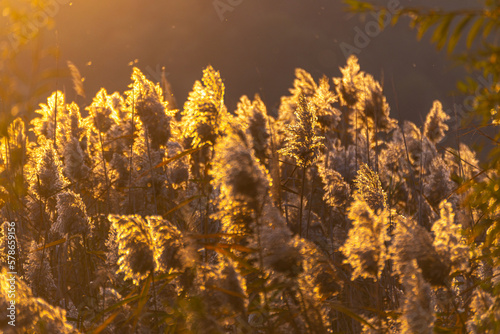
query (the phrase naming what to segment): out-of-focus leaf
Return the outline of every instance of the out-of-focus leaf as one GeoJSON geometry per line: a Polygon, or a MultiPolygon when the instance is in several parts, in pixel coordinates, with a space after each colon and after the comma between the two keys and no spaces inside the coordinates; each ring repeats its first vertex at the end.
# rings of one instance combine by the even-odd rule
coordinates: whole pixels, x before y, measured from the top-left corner
{"type": "Polygon", "coordinates": [[[441,19],[441,21],[436,28],[432,36],[432,41],[436,43],[437,43],[438,50],[439,49],[440,49],[445,45],[450,25],[455,16],[450,14],[445,16],[441,19]]]}
{"type": "Polygon", "coordinates": [[[235,244],[215,243],[217,244],[206,244],[203,246],[207,249],[213,250],[224,249],[233,249],[238,251],[250,253],[255,252],[255,249],[254,249],[237,244],[236,244],[235,244]]]}
{"type": "Polygon", "coordinates": [[[243,299],[244,299],[248,298],[246,296],[230,290],[215,286],[216,285],[208,285],[207,288],[218,291],[222,292],[231,296],[236,297],[243,299]]]}
{"type": "Polygon", "coordinates": [[[467,41],[466,42],[467,48],[470,48],[475,38],[478,34],[479,33],[484,21],[484,18],[482,17],[478,17],[472,26],[467,37],[467,41]]]}
{"type": "Polygon", "coordinates": [[[419,23],[417,30],[417,40],[421,40],[423,36],[428,30],[431,26],[437,22],[438,18],[437,16],[430,16],[432,17],[427,17],[419,23]]]}
{"type": "Polygon", "coordinates": [[[44,246],[38,248],[31,251],[29,252],[31,253],[35,252],[52,247],[63,243],[66,242],[66,238],[65,238],[49,243],[44,246]]]}
{"type": "Polygon", "coordinates": [[[120,313],[119,311],[118,311],[114,313],[109,317],[100,325],[95,329],[92,332],[92,334],[98,334],[100,333],[108,327],[108,325],[112,323],[113,321],[120,313]]]}
{"type": "Polygon", "coordinates": [[[353,311],[347,308],[341,304],[340,303],[332,302],[328,303],[328,304],[331,308],[348,316],[359,322],[368,326],[372,329],[376,329],[375,328],[372,324],[367,321],[362,317],[358,315],[353,311]]]}
{"type": "MultiPolygon", "coordinates": [[[[153,167],[153,169],[159,168],[167,165],[170,163],[183,157],[194,153],[200,150],[208,144],[204,144],[202,145],[194,148],[188,149],[178,154],[173,157],[169,158],[153,167]]],[[[143,177],[152,171],[148,170],[146,171],[139,176],[143,177]]]]}
{"type": "Polygon", "coordinates": [[[194,200],[204,197],[205,196],[199,195],[195,195],[185,200],[178,204],[173,208],[168,211],[165,215],[166,216],[178,210],[188,204],[194,200]]]}
{"type": "Polygon", "coordinates": [[[466,25],[472,20],[473,16],[469,15],[467,15],[457,24],[453,32],[450,36],[447,49],[448,53],[452,53],[457,43],[462,35],[462,32],[466,25]]]}

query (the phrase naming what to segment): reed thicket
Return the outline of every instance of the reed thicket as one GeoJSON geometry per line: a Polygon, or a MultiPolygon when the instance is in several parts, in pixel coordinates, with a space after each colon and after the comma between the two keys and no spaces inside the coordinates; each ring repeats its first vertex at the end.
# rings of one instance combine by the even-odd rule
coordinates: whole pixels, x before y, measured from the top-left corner
{"type": "MultiPolygon", "coordinates": [[[[242,97],[235,112],[228,111],[224,103],[225,88],[219,72],[208,66],[180,111],[170,104],[164,88],[150,81],[135,67],[128,92],[109,94],[102,88],[88,107],[68,101],[61,91],[54,92],[38,110],[38,116],[28,123],[19,118],[12,122],[0,143],[0,214],[3,221],[16,221],[19,259],[18,314],[17,331],[27,333],[258,333],[497,333],[500,329],[498,262],[482,246],[489,234],[474,234],[484,212],[467,203],[469,179],[498,178],[498,170],[481,171],[475,152],[459,139],[453,147],[443,145],[450,122],[439,101],[435,101],[422,126],[393,118],[379,81],[361,70],[355,57],[350,57],[339,78],[314,80],[308,72],[298,68],[290,95],[282,98],[277,118],[269,115],[260,97],[242,97]]],[[[2,281],[1,305],[7,304],[7,283],[2,281]]],[[[0,317],[1,329],[9,331],[5,315],[0,317]]],[[[2,248],[8,237],[2,228],[2,248]]]]}

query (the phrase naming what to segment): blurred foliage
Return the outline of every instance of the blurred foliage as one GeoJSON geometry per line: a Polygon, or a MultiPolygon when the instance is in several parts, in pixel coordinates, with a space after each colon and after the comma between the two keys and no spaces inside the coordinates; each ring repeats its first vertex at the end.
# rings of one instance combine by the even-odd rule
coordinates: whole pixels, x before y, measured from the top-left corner
{"type": "MultiPolygon", "coordinates": [[[[495,266],[499,265],[500,241],[500,87],[500,0],[483,0],[472,9],[441,10],[416,7],[404,7],[391,12],[392,16],[391,23],[395,24],[403,17],[410,18],[410,26],[416,30],[416,36],[420,41],[427,33],[438,49],[446,48],[448,54],[454,58],[457,64],[465,67],[470,74],[464,80],[457,83],[458,90],[472,99],[472,111],[465,115],[462,110],[454,110],[456,117],[463,118],[461,130],[477,134],[487,143],[482,148],[488,152],[488,159],[482,163],[482,169],[470,181],[463,184],[461,191],[472,187],[473,191],[468,194],[468,204],[470,208],[481,213],[469,231],[471,241],[482,241],[480,256],[490,265],[495,266]],[[485,173],[486,177],[478,177],[485,173]]],[[[344,0],[350,10],[356,12],[377,11],[381,21],[390,12],[388,8],[357,0],[344,0]]],[[[498,331],[500,324],[498,317],[492,317],[488,330],[498,331]]],[[[498,302],[499,290],[494,288],[494,300],[498,302]]],[[[491,285],[486,292],[480,292],[481,297],[491,291],[491,285]]],[[[456,118],[457,123],[461,120],[456,118]]]]}
{"type": "Polygon", "coordinates": [[[377,12],[382,28],[384,19],[389,15],[394,26],[403,16],[410,19],[410,26],[416,30],[416,36],[420,41],[426,33],[431,34],[430,40],[439,50],[445,47],[448,53],[453,56],[457,63],[466,67],[471,72],[478,71],[492,85],[486,85],[471,76],[464,81],[458,83],[458,87],[464,94],[471,94],[475,96],[474,107],[475,111],[473,116],[482,117],[483,125],[494,124],[500,120],[500,114],[497,113],[500,102],[500,87],[499,83],[500,75],[500,0],[481,0],[482,8],[449,10],[431,9],[416,7],[405,7],[398,9],[389,8],[358,0],[344,0],[351,12],[377,12]],[[459,41],[465,42],[466,50],[462,47],[457,47],[459,41]]]}
{"type": "Polygon", "coordinates": [[[15,117],[22,117],[27,122],[33,117],[32,113],[41,96],[45,95],[54,89],[54,83],[68,72],[65,68],[59,68],[58,59],[59,51],[57,45],[45,42],[49,32],[55,29],[54,18],[58,13],[61,6],[68,2],[61,0],[0,0],[0,16],[2,20],[0,27],[0,134],[6,135],[8,126],[15,117]]]}

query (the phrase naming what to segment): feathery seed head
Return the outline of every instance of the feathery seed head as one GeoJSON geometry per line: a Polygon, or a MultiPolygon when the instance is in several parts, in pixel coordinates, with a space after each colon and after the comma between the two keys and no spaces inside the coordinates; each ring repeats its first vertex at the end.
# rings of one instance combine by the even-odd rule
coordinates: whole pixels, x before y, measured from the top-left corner
{"type": "Polygon", "coordinates": [[[151,229],[151,234],[153,238],[156,269],[162,272],[167,272],[171,269],[177,270],[181,270],[187,267],[192,267],[198,262],[198,255],[196,249],[196,245],[190,240],[182,235],[181,231],[169,222],[158,216],[145,217],[151,229]]]}
{"type": "Polygon", "coordinates": [[[363,72],[360,73],[360,68],[357,57],[352,55],[348,58],[346,67],[340,69],[342,74],[342,78],[334,78],[334,83],[336,87],[336,90],[340,100],[341,105],[345,106],[352,107],[359,101],[361,93],[361,86],[363,79],[363,72]]]}
{"type": "Polygon", "coordinates": [[[220,313],[219,317],[224,321],[226,317],[232,317],[236,314],[245,314],[247,306],[246,286],[241,276],[235,268],[234,264],[228,259],[223,259],[219,264],[211,267],[204,284],[205,292],[205,299],[212,314],[220,313]]]}
{"type": "Polygon", "coordinates": [[[260,161],[264,162],[268,156],[270,143],[269,142],[270,135],[269,122],[269,117],[267,114],[266,107],[258,95],[256,95],[254,101],[250,101],[246,96],[241,97],[236,112],[238,123],[242,125],[243,129],[250,138],[255,155],[260,161]]]}
{"type": "MultiPolygon", "coordinates": [[[[291,96],[285,96],[281,97],[281,101],[278,113],[278,123],[285,125],[290,125],[295,123],[297,119],[295,113],[299,105],[299,99],[301,95],[303,95],[310,99],[313,97],[318,87],[313,78],[307,71],[297,68],[295,71],[295,77],[293,85],[293,88],[289,89],[291,96]]],[[[286,128],[278,129],[277,129],[279,133],[283,133],[286,128]]]]}
{"type": "Polygon", "coordinates": [[[382,187],[378,174],[370,169],[366,164],[362,164],[358,170],[358,174],[354,182],[356,186],[356,192],[370,207],[375,213],[377,210],[382,209],[386,207],[387,197],[385,192],[382,187]]]}
{"type": "Polygon", "coordinates": [[[67,234],[71,235],[80,233],[87,236],[91,231],[91,227],[89,219],[88,219],[86,207],[81,198],[80,195],[70,190],[66,190],[57,195],[57,212],[58,214],[57,221],[52,225],[51,230],[63,236],[67,234]]]}
{"type": "Polygon", "coordinates": [[[58,110],[58,127],[62,130],[58,132],[58,142],[62,144],[64,138],[66,141],[71,137],[77,138],[78,140],[82,140],[86,132],[85,127],[85,122],[81,115],[79,106],[75,102],[71,102],[71,104],[67,104],[66,107],[61,110],[58,110]]]}
{"type": "Polygon", "coordinates": [[[442,109],[442,105],[440,101],[437,100],[433,102],[433,105],[426,118],[424,129],[424,134],[432,143],[436,144],[443,140],[445,133],[449,128],[445,122],[450,119],[450,116],[445,113],[442,109]]]}
{"type": "Polygon", "coordinates": [[[446,262],[450,264],[452,273],[466,270],[469,266],[469,249],[460,233],[461,227],[454,222],[455,215],[453,211],[452,206],[447,200],[443,200],[439,205],[440,211],[440,219],[435,222],[432,227],[432,231],[434,234],[434,247],[438,253],[446,262]]]}
{"type": "Polygon", "coordinates": [[[354,201],[349,209],[348,217],[352,220],[352,226],[348,233],[348,238],[341,249],[342,252],[346,257],[345,263],[349,263],[353,269],[352,278],[353,280],[359,277],[378,279],[385,266],[385,262],[388,256],[385,242],[389,240],[387,232],[389,224],[389,212],[381,207],[376,214],[368,203],[363,198],[358,192],[354,197],[354,201]]]}
{"type": "Polygon", "coordinates": [[[342,283],[338,276],[336,267],[331,262],[327,255],[320,250],[314,243],[306,239],[294,238],[294,243],[299,249],[302,259],[302,266],[303,270],[301,274],[302,284],[303,284],[302,288],[311,292],[314,294],[314,298],[320,301],[323,301],[336,295],[341,291],[342,283]]]}
{"type": "Polygon", "coordinates": [[[345,181],[341,174],[334,170],[329,168],[320,168],[320,173],[323,183],[324,195],[323,197],[326,203],[333,208],[341,207],[348,202],[350,194],[350,187],[345,181]]]}
{"type": "Polygon", "coordinates": [[[83,180],[87,178],[90,172],[90,168],[86,164],[86,157],[84,152],[77,138],[71,137],[64,147],[63,152],[64,162],[63,173],[70,181],[75,182],[83,180]]]}
{"type": "Polygon", "coordinates": [[[316,111],[311,105],[303,93],[299,98],[299,104],[295,112],[297,119],[297,124],[291,125],[288,126],[289,133],[287,135],[285,147],[280,150],[282,154],[292,157],[301,167],[309,167],[317,159],[320,149],[323,145],[322,141],[324,138],[316,135],[315,131],[317,120],[316,111]]]}
{"type": "Polygon", "coordinates": [[[311,104],[315,107],[317,115],[317,121],[318,127],[321,131],[321,133],[325,135],[334,131],[340,121],[340,111],[332,106],[337,100],[337,99],[333,92],[330,90],[330,86],[327,77],[322,77],[319,82],[319,84],[314,94],[311,99],[311,104]]]}
{"type": "Polygon", "coordinates": [[[192,138],[191,147],[197,147],[206,142],[214,144],[217,137],[219,137],[224,131],[227,114],[226,108],[224,105],[224,85],[220,76],[219,72],[214,70],[210,65],[203,72],[202,82],[196,81],[193,87],[184,106],[183,117],[183,138],[192,138]]]}
{"type": "Polygon", "coordinates": [[[175,113],[175,111],[168,111],[167,106],[168,102],[164,102],[162,90],[159,84],[154,84],[146,78],[140,70],[134,67],[132,77],[133,82],[129,87],[132,89],[126,92],[127,98],[127,103],[134,111],[138,115],[147,131],[153,149],[157,149],[162,145],[166,145],[171,135],[171,130],[170,126],[171,118],[175,113]]]}
{"type": "Polygon", "coordinates": [[[383,93],[381,85],[370,75],[364,75],[363,84],[363,96],[358,103],[357,107],[359,110],[365,117],[364,122],[369,122],[368,127],[378,132],[379,131],[388,132],[396,127],[397,121],[391,118],[390,117],[390,108],[383,93]]]}
{"type": "Polygon", "coordinates": [[[154,268],[155,264],[153,248],[153,241],[149,229],[148,222],[138,215],[124,216],[110,215],[108,218],[116,232],[116,241],[118,245],[118,263],[119,267],[117,273],[123,273],[126,279],[132,279],[135,285],[139,285],[140,281],[146,278],[154,268]]]}
{"type": "MultiPolygon", "coordinates": [[[[187,157],[185,157],[171,162],[168,166],[168,179],[174,186],[178,186],[189,179],[189,162],[187,157]]],[[[183,150],[182,146],[178,142],[169,141],[167,144],[167,157],[171,158],[181,153],[183,150]]]]}
{"type": "Polygon", "coordinates": [[[471,304],[470,305],[472,316],[467,323],[467,327],[470,333],[475,334],[493,334],[498,332],[500,324],[500,311],[498,301],[498,297],[494,298],[491,294],[478,287],[474,291],[471,304]]]}
{"type": "Polygon", "coordinates": [[[394,219],[395,228],[394,235],[390,248],[391,258],[393,259],[395,272],[399,275],[400,280],[404,280],[405,277],[415,275],[414,267],[411,264],[413,260],[416,260],[419,268],[425,280],[435,286],[442,286],[446,284],[450,271],[449,261],[446,261],[436,250],[433,245],[433,240],[431,235],[426,229],[419,225],[412,219],[397,215],[394,219]]]}
{"type": "MultiPolygon", "coordinates": [[[[23,280],[16,280],[15,295],[16,316],[15,323],[16,333],[39,333],[40,327],[46,330],[42,333],[75,334],[81,333],[68,322],[66,316],[66,311],[60,308],[51,305],[41,298],[36,298],[33,294],[31,290],[23,280]]],[[[6,298],[12,293],[11,286],[11,282],[7,280],[11,276],[4,268],[0,275],[0,307],[2,310],[0,324],[0,329],[4,330],[7,328],[12,329],[11,325],[8,325],[7,309],[10,305],[10,299],[6,298]]]]}
{"type": "Polygon", "coordinates": [[[411,275],[405,276],[403,283],[406,298],[403,306],[403,314],[401,320],[401,333],[413,333],[432,334],[434,325],[435,318],[431,296],[431,288],[429,284],[424,281],[420,268],[418,268],[416,261],[412,261],[409,263],[410,271],[414,273],[411,275]]]}
{"type": "Polygon", "coordinates": [[[436,206],[440,203],[442,199],[447,198],[452,192],[455,186],[450,176],[450,171],[447,164],[440,156],[436,156],[432,161],[429,167],[429,175],[423,179],[424,196],[428,199],[430,205],[436,206]]]}
{"type": "Polygon", "coordinates": [[[62,175],[62,165],[54,148],[51,140],[47,140],[43,145],[32,151],[32,155],[30,158],[36,166],[29,172],[31,181],[30,184],[30,191],[39,199],[47,199],[56,194],[68,183],[62,175]]]}
{"type": "Polygon", "coordinates": [[[41,141],[48,139],[54,140],[56,131],[55,127],[58,121],[57,121],[60,116],[58,115],[65,107],[65,95],[60,91],[55,91],[47,100],[47,104],[40,104],[40,109],[36,110],[36,113],[40,114],[40,117],[34,119],[30,122],[33,126],[33,131],[37,137],[41,141]]]}
{"type": "Polygon", "coordinates": [[[102,133],[106,133],[110,129],[113,124],[116,124],[115,120],[119,118],[117,112],[114,108],[114,104],[112,99],[107,94],[106,89],[101,88],[94,98],[92,104],[85,109],[89,111],[89,116],[93,125],[98,131],[102,133]]]}
{"type": "MultiPolygon", "coordinates": [[[[301,265],[302,257],[299,249],[295,244],[292,234],[279,210],[274,206],[267,204],[264,209],[262,220],[259,227],[260,237],[260,245],[262,253],[264,267],[267,271],[282,274],[288,277],[296,277],[302,270],[301,265]]],[[[252,246],[259,247],[259,240],[253,240],[252,246]]]]}
{"type": "Polygon", "coordinates": [[[403,139],[403,134],[400,130],[395,133],[395,141],[401,146],[408,150],[409,161],[414,168],[418,168],[422,165],[423,169],[427,170],[432,160],[437,154],[437,150],[435,146],[426,136],[422,136],[420,129],[413,123],[405,120],[402,131],[403,131],[405,136],[403,139]]]}
{"type": "Polygon", "coordinates": [[[43,252],[37,249],[44,247],[42,244],[37,244],[34,240],[31,243],[27,261],[24,266],[25,272],[25,278],[27,283],[35,294],[52,302],[56,302],[55,298],[57,290],[51,268],[50,263],[50,253],[46,250],[43,252]]]}
{"type": "Polygon", "coordinates": [[[212,183],[215,189],[220,189],[221,196],[218,205],[220,209],[219,215],[222,220],[224,230],[229,233],[246,233],[250,231],[249,223],[255,219],[267,198],[270,184],[269,177],[266,170],[262,166],[256,159],[253,151],[246,140],[246,135],[237,129],[231,129],[228,133],[216,146],[213,167],[210,172],[213,177],[212,183]]]}
{"type": "Polygon", "coordinates": [[[447,165],[450,170],[451,175],[456,179],[457,177],[465,181],[470,179],[479,172],[479,162],[476,156],[476,153],[469,148],[466,144],[460,143],[459,147],[459,151],[455,149],[451,148],[445,151],[443,160],[447,162],[447,165]]]}

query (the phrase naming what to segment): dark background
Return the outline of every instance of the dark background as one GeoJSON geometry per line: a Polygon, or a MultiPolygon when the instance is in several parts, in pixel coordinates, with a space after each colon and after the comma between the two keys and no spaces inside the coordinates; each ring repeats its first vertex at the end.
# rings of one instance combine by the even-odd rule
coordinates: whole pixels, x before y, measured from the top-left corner
{"type": "MultiPolygon", "coordinates": [[[[339,66],[345,66],[346,60],[338,45],[343,42],[354,45],[355,27],[364,30],[367,22],[375,20],[370,16],[361,16],[346,12],[346,7],[340,0],[244,0],[225,14],[222,22],[212,0],[149,0],[145,1],[135,0],[75,0],[70,4],[62,5],[55,18],[57,32],[62,64],[70,59],[80,70],[85,78],[86,103],[90,103],[92,98],[100,87],[105,87],[109,92],[126,90],[130,81],[131,69],[130,62],[137,59],[136,65],[153,81],[159,81],[162,66],[164,65],[178,102],[182,106],[195,80],[200,79],[203,68],[209,64],[220,71],[226,85],[226,105],[233,111],[241,94],[251,96],[258,92],[271,110],[278,107],[280,96],[286,95],[293,82],[295,67],[301,67],[308,71],[317,79],[324,74],[331,77],[340,75],[339,66]]],[[[435,99],[442,100],[445,109],[461,102],[461,98],[454,98],[450,94],[455,88],[456,80],[463,76],[463,70],[454,67],[444,51],[439,52],[429,42],[429,34],[419,43],[405,19],[395,26],[390,26],[375,37],[359,54],[361,69],[382,82],[394,117],[408,119],[420,124],[435,99]]],[[[473,6],[475,1],[400,1],[403,6],[473,6]]],[[[72,90],[69,82],[62,82],[67,92],[72,90]]],[[[378,1],[386,5],[389,1],[378,1]]]]}

